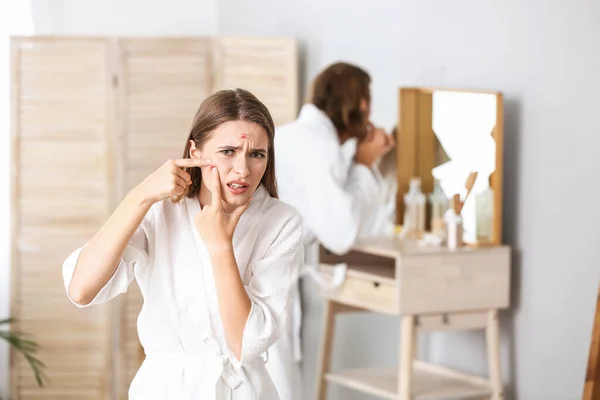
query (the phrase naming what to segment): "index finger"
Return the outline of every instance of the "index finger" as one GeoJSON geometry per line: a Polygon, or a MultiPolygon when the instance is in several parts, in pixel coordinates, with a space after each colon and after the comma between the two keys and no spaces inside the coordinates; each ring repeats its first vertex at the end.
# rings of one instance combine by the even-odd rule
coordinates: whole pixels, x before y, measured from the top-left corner
{"type": "Polygon", "coordinates": [[[201,167],[208,166],[212,160],[208,159],[204,160],[205,159],[188,158],[184,158],[186,159],[179,159],[173,160],[176,166],[181,167],[201,167]]]}
{"type": "Polygon", "coordinates": [[[221,187],[219,173],[216,167],[211,167],[212,180],[213,182],[211,191],[212,193],[212,198],[211,205],[214,207],[220,207],[222,203],[221,202],[221,187]]]}

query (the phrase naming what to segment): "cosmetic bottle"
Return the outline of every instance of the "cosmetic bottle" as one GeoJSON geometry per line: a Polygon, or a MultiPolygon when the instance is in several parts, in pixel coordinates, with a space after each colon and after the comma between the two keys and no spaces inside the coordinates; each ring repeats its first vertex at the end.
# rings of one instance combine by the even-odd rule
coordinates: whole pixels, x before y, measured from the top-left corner
{"type": "Polygon", "coordinates": [[[446,246],[451,250],[455,250],[463,246],[463,220],[459,210],[462,208],[460,205],[457,206],[453,204],[444,214],[444,220],[446,228],[446,246]]]}
{"type": "Polygon", "coordinates": [[[409,191],[404,196],[404,201],[405,211],[403,228],[406,236],[411,237],[421,237],[425,229],[425,206],[426,200],[424,195],[421,190],[421,178],[414,177],[410,181],[409,191]]]}
{"type": "Polygon", "coordinates": [[[431,233],[437,236],[444,236],[445,228],[444,215],[448,207],[448,199],[443,192],[440,185],[437,179],[434,184],[434,191],[429,196],[429,201],[431,208],[431,233]]]}

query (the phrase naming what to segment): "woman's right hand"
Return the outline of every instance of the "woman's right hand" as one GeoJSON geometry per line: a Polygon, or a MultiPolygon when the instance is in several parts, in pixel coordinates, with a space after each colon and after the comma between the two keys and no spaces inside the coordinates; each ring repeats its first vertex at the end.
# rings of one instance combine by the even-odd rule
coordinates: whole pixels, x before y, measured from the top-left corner
{"type": "Polygon", "coordinates": [[[141,182],[136,189],[143,200],[153,204],[167,198],[175,199],[184,194],[188,186],[192,183],[190,175],[183,168],[202,167],[210,165],[211,159],[203,160],[192,158],[186,159],[171,159],[167,161],[160,167],[141,182]]]}
{"type": "Polygon", "coordinates": [[[372,127],[372,128],[367,137],[356,145],[357,147],[355,157],[356,162],[370,167],[381,157],[391,150],[395,145],[394,139],[381,128],[372,127]]]}

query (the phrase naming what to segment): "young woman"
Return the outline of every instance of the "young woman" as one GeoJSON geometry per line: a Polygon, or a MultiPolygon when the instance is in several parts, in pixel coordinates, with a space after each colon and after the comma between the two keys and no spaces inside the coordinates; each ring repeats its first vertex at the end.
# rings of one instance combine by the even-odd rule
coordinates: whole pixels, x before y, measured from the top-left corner
{"type": "MultiPolygon", "coordinates": [[[[296,120],[277,128],[275,151],[278,156],[277,175],[281,199],[294,207],[302,217],[308,265],[316,265],[317,261],[313,254],[314,244],[318,243],[336,254],[345,254],[360,236],[383,229],[373,216],[384,211],[385,188],[376,167],[376,162],[394,146],[393,138],[369,122],[371,97],[370,90],[371,77],[362,69],[349,63],[335,63],[323,70],[312,83],[310,101],[302,107],[296,120]]],[[[293,304],[295,318],[288,324],[286,332],[270,350],[267,368],[273,379],[282,400],[301,400],[303,396],[314,397],[315,373],[319,349],[299,345],[301,336],[306,344],[319,334],[321,317],[315,310],[322,310],[323,299],[307,285],[302,286],[302,299],[298,296],[293,304]],[[306,311],[301,334],[301,300],[306,311]],[[298,360],[304,359],[302,377],[298,360]]]]}
{"type": "Polygon", "coordinates": [[[238,90],[217,92],[204,101],[195,116],[182,159],[168,161],[130,192],[101,229],[87,244],[70,255],[63,265],[63,277],[68,296],[75,305],[83,307],[105,302],[126,291],[135,278],[145,299],[138,321],[138,333],[147,356],[129,389],[129,399],[153,400],[178,399],[279,399],[275,388],[266,370],[264,353],[279,337],[287,323],[289,306],[304,255],[301,220],[292,208],[277,199],[274,163],[274,125],[267,108],[248,91],[238,90]]]}

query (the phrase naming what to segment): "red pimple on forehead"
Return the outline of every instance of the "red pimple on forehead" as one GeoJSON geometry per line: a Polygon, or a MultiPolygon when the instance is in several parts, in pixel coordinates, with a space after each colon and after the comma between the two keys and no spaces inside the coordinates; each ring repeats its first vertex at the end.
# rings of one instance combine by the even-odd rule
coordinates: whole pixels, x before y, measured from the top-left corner
{"type": "Polygon", "coordinates": [[[247,134],[241,134],[240,138],[243,139],[247,139],[248,138],[247,134]]]}

